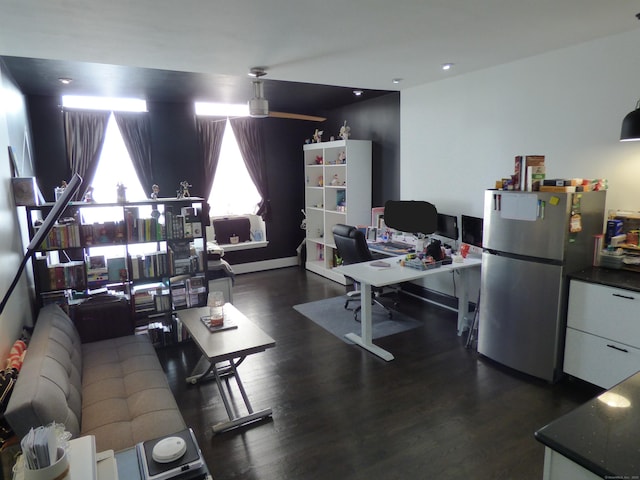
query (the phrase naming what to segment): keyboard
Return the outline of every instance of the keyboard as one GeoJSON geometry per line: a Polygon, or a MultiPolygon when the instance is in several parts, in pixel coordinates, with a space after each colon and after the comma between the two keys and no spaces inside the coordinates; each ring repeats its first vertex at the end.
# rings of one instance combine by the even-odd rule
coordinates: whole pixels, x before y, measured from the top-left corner
{"type": "Polygon", "coordinates": [[[400,249],[412,249],[415,247],[412,245],[407,243],[401,242],[396,242],[390,241],[392,242],[384,242],[383,245],[388,247],[400,249]]]}

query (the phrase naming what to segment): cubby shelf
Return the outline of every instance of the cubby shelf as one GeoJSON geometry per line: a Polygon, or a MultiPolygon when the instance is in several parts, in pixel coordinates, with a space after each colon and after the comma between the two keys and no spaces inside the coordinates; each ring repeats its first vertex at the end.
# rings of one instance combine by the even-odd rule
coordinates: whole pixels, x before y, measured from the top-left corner
{"type": "Polygon", "coordinates": [[[335,224],[360,225],[369,225],[371,216],[371,165],[372,145],[371,141],[359,140],[338,140],[304,145],[303,149],[305,169],[305,194],[307,270],[314,272],[343,284],[349,283],[345,277],[332,271],[335,263],[335,246],[331,229],[335,224]]]}

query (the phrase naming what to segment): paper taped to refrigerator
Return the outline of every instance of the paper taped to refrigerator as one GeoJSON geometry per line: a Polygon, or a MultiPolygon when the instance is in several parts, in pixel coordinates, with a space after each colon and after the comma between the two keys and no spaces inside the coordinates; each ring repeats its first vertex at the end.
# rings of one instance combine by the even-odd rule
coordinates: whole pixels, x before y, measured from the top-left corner
{"type": "Polygon", "coordinates": [[[538,198],[536,194],[521,194],[513,193],[508,195],[502,195],[501,204],[501,217],[507,219],[534,221],[537,219],[538,213],[538,198]]]}

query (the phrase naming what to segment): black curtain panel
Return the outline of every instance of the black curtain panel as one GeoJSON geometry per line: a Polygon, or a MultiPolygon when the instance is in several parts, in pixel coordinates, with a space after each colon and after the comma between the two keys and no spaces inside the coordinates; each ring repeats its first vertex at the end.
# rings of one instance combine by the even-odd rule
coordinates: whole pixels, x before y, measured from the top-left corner
{"type": "Polygon", "coordinates": [[[198,136],[204,168],[206,195],[211,191],[219,159],[224,132],[226,125],[226,118],[214,117],[199,117],[196,118],[198,136]]]}
{"type": "Polygon", "coordinates": [[[270,199],[267,178],[267,174],[263,127],[263,121],[253,118],[241,117],[230,120],[241,153],[250,176],[262,198],[257,213],[266,221],[270,220],[272,215],[270,203],[270,199]]]}
{"type": "Polygon", "coordinates": [[[67,155],[67,160],[73,174],[78,174],[85,180],[76,195],[75,200],[83,198],[91,183],[88,179],[92,179],[96,171],[105,136],[108,121],[111,111],[80,111],[65,109],[63,113],[63,117],[67,155]]]}

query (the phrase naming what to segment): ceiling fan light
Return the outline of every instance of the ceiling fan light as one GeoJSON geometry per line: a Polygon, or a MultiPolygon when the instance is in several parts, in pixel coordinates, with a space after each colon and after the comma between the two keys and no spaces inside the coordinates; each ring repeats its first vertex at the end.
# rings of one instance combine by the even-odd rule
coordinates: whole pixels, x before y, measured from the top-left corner
{"type": "Polygon", "coordinates": [[[263,118],[268,117],[269,113],[268,101],[264,98],[255,97],[248,101],[249,109],[249,115],[254,118],[263,118]]]}
{"type": "Polygon", "coordinates": [[[635,110],[627,114],[623,120],[622,125],[620,137],[620,141],[636,141],[640,140],[640,99],[636,106],[635,110]]]}

